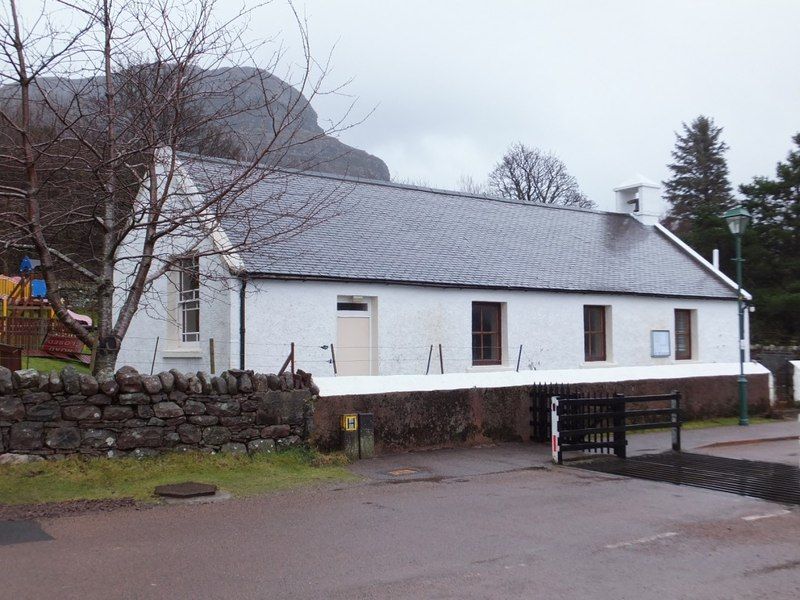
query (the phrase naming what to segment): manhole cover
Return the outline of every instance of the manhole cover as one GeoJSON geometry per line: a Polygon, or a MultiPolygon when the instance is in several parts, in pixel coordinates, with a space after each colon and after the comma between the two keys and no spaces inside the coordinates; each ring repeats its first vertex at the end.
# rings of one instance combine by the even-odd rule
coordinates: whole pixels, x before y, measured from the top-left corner
{"type": "Polygon", "coordinates": [[[401,468],[393,470],[388,473],[393,476],[401,476],[410,475],[418,472],[418,469],[406,468],[401,468]]]}
{"type": "Polygon", "coordinates": [[[213,485],[193,482],[183,482],[185,483],[163,485],[155,487],[155,494],[159,496],[170,498],[189,498],[214,495],[217,491],[217,486],[213,485]]]}

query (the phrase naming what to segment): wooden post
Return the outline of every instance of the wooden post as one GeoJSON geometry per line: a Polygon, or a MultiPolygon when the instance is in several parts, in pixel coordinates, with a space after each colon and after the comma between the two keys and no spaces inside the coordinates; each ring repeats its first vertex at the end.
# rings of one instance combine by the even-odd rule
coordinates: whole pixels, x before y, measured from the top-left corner
{"type": "Polygon", "coordinates": [[[516,372],[519,372],[520,363],[521,359],[521,355],[523,346],[521,343],[519,347],[518,357],[516,365],[516,372]]]}
{"type": "Polygon", "coordinates": [[[428,375],[429,374],[431,361],[433,349],[433,344],[430,345],[429,353],[426,370],[426,375],[428,375]]]}
{"type": "Polygon", "coordinates": [[[209,359],[210,363],[209,365],[210,369],[210,373],[213,375],[216,371],[215,366],[215,343],[214,338],[209,338],[209,359]]]}
{"type": "Polygon", "coordinates": [[[440,367],[441,374],[444,374],[443,363],[442,343],[441,345],[441,342],[438,346],[439,351],[440,367]]]}
{"type": "Polygon", "coordinates": [[[160,336],[157,336],[153,353],[152,361],[151,362],[150,375],[153,375],[154,365],[156,358],[158,346],[159,344],[160,336]]]}
{"type": "Polygon", "coordinates": [[[676,452],[681,452],[681,422],[680,407],[681,393],[675,389],[672,393],[671,406],[673,410],[670,417],[673,424],[672,433],[672,450],[676,452]]]}
{"type": "Polygon", "coordinates": [[[291,341],[290,351],[291,363],[290,361],[291,367],[291,373],[294,377],[295,373],[295,343],[291,341]]]}
{"type": "Polygon", "coordinates": [[[333,368],[334,374],[334,375],[338,375],[337,368],[335,354],[334,345],[332,342],[330,346],[331,354],[331,360],[333,368]]]}

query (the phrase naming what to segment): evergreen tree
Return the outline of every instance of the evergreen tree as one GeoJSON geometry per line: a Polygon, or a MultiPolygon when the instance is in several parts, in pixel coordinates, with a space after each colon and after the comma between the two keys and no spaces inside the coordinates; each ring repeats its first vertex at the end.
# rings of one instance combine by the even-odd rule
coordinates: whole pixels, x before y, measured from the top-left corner
{"type": "MultiPolygon", "coordinates": [[[[731,245],[730,234],[721,215],[734,204],[724,154],[729,147],[721,139],[722,128],[715,126],[713,119],[700,115],[689,125],[683,123],[683,134],[676,133],[676,146],[672,153],[673,163],[668,165],[673,177],[664,182],[666,199],[671,206],[666,222],[667,226],[693,248],[708,258],[716,247],[726,258],[731,256],[731,245]]],[[[724,270],[729,271],[731,266],[727,260],[720,263],[724,270]]]]}
{"type": "Polygon", "coordinates": [[[775,179],[756,177],[750,184],[740,185],[740,191],[745,197],[744,204],[753,216],[753,222],[745,238],[745,256],[747,260],[745,272],[746,285],[754,295],[756,310],[753,316],[753,340],[763,343],[800,343],[800,132],[792,138],[796,148],[789,152],[786,162],[778,162],[775,179]]]}

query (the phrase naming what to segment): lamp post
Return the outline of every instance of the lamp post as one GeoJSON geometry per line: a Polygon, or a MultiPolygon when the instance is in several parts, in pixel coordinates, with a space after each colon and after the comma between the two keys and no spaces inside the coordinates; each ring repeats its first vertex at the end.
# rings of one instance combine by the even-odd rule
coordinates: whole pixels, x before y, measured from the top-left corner
{"type": "Polygon", "coordinates": [[[727,222],[729,228],[735,239],[735,253],[738,313],[739,321],[739,352],[740,372],[738,380],[739,408],[739,426],[748,426],[747,380],[744,374],[745,347],[744,324],[744,315],[745,307],[742,292],[742,266],[744,261],[742,257],[742,237],[751,219],[751,215],[744,207],[738,206],[726,212],[723,217],[727,222]]]}

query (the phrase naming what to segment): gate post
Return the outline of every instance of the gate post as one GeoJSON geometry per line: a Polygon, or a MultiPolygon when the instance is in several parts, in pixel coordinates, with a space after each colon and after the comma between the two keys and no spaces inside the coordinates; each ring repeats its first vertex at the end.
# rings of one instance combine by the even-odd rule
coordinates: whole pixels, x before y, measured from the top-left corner
{"type": "Polygon", "coordinates": [[[680,407],[681,393],[676,390],[672,392],[671,407],[673,411],[670,416],[673,424],[672,431],[672,450],[676,452],[681,452],[681,428],[680,407]]]}
{"type": "Polygon", "coordinates": [[[551,449],[553,462],[557,464],[562,464],[562,455],[559,440],[559,419],[558,414],[559,410],[559,397],[554,395],[551,399],[551,449]]]}
{"type": "Polygon", "coordinates": [[[614,452],[617,457],[622,458],[626,458],[627,452],[627,443],[625,427],[626,423],[626,405],[624,401],[625,397],[623,393],[615,393],[613,397],[614,409],[613,426],[615,430],[613,434],[614,452]],[[622,429],[619,431],[616,429],[622,429]]]}

